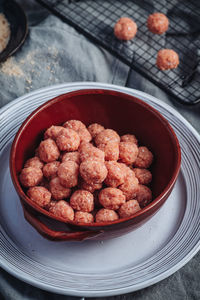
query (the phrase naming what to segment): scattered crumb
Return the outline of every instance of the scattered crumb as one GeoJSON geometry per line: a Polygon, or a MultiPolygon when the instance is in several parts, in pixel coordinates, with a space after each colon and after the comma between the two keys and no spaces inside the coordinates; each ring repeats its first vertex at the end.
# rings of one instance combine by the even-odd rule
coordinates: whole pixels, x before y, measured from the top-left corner
{"type": "Polygon", "coordinates": [[[1,71],[5,74],[11,76],[22,77],[24,74],[22,70],[19,65],[19,63],[18,65],[13,57],[11,57],[7,59],[1,66],[0,72],[1,71]]]}
{"type": "Polygon", "coordinates": [[[5,49],[9,41],[11,32],[10,30],[10,26],[5,16],[3,15],[5,14],[0,13],[0,53],[5,49]]]}
{"type": "MultiPolygon", "coordinates": [[[[29,53],[25,55],[23,55],[23,58],[19,59],[12,57],[8,58],[6,61],[1,64],[0,65],[0,75],[2,72],[2,74],[13,77],[21,77],[23,78],[26,85],[25,88],[29,92],[33,87],[34,78],[38,78],[43,75],[42,69],[39,63],[40,59],[44,59],[40,57],[40,53],[37,49],[33,51],[29,51],[29,53]]],[[[55,47],[51,46],[52,47],[48,47],[48,57],[46,65],[47,74],[48,82],[50,83],[54,82],[58,82],[58,78],[56,78],[56,71],[58,63],[57,61],[58,51],[55,47]]]]}

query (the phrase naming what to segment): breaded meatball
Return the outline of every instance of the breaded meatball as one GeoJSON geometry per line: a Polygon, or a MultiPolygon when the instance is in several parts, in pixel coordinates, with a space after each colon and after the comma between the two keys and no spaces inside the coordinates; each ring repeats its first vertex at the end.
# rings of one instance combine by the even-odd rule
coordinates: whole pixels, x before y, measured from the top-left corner
{"type": "Polygon", "coordinates": [[[134,172],[129,169],[131,171],[127,171],[125,175],[124,183],[118,187],[123,193],[125,195],[126,199],[126,201],[130,200],[135,198],[137,193],[139,184],[138,185],[138,180],[135,176],[134,172]]]}
{"type": "Polygon", "coordinates": [[[94,218],[92,214],[87,212],[79,211],[75,212],[74,222],[75,221],[77,223],[92,223],[94,222],[94,218]]]}
{"type": "Polygon", "coordinates": [[[139,184],[135,199],[139,202],[140,206],[143,207],[147,206],[152,200],[152,193],[151,191],[147,186],[139,184]]]}
{"type": "Polygon", "coordinates": [[[25,168],[29,167],[33,167],[42,169],[44,165],[39,158],[40,157],[35,156],[35,157],[28,159],[25,164],[24,167],[25,168]]]}
{"type": "Polygon", "coordinates": [[[62,132],[64,128],[65,127],[59,126],[55,126],[53,125],[45,131],[44,135],[44,139],[46,139],[50,138],[55,140],[62,132]]]}
{"type": "Polygon", "coordinates": [[[50,179],[56,177],[57,175],[58,168],[60,164],[60,162],[58,161],[53,161],[55,162],[51,162],[44,165],[43,169],[43,173],[45,177],[50,179]]]}
{"type": "Polygon", "coordinates": [[[54,200],[51,200],[47,205],[46,204],[44,208],[49,211],[51,210],[53,206],[58,202],[54,200]]]}
{"type": "Polygon", "coordinates": [[[133,170],[135,174],[135,175],[138,180],[140,184],[146,185],[150,183],[152,179],[152,175],[150,171],[146,169],[136,168],[133,169],[133,170]]]}
{"type": "Polygon", "coordinates": [[[121,164],[117,162],[113,161],[107,161],[109,162],[105,162],[106,167],[108,171],[108,173],[106,178],[104,182],[107,186],[113,187],[117,187],[122,184],[124,183],[124,172],[122,168],[121,169],[121,164]]]}
{"type": "Polygon", "coordinates": [[[90,184],[86,182],[83,180],[81,180],[80,184],[80,188],[88,191],[92,193],[96,190],[98,190],[102,188],[102,183],[90,183],[90,184]]]}
{"type": "Polygon", "coordinates": [[[129,217],[133,215],[140,210],[141,210],[141,209],[137,200],[130,200],[126,202],[127,203],[122,204],[118,211],[119,214],[121,218],[125,218],[129,217]]]}
{"type": "Polygon", "coordinates": [[[41,142],[38,149],[39,157],[42,161],[47,163],[50,162],[57,160],[59,158],[60,154],[59,150],[56,144],[52,139],[49,138],[41,142]]]}
{"type": "Polygon", "coordinates": [[[65,199],[69,197],[71,192],[70,188],[67,188],[62,185],[61,185],[60,181],[58,177],[56,177],[52,179],[51,180],[49,184],[49,188],[53,198],[56,200],[58,200],[65,199]]]}
{"type": "Polygon", "coordinates": [[[121,17],[116,23],[114,27],[114,33],[115,35],[118,39],[127,41],[133,39],[135,36],[137,32],[137,25],[131,18],[125,17],[121,17]]]}
{"type": "Polygon", "coordinates": [[[115,142],[119,143],[120,142],[120,138],[116,131],[115,131],[111,129],[106,129],[102,131],[95,137],[95,143],[97,146],[101,144],[108,144],[106,143],[113,141],[111,142],[115,142]]]}
{"type": "Polygon", "coordinates": [[[77,190],[71,195],[70,200],[70,204],[73,209],[80,211],[87,212],[91,212],[94,208],[94,199],[93,194],[88,191],[84,190],[77,190]]]}
{"type": "Polygon", "coordinates": [[[132,169],[124,163],[118,162],[119,163],[122,170],[124,174],[124,176],[131,176],[135,177],[135,175],[133,171],[133,169],[132,169]]]}
{"type": "Polygon", "coordinates": [[[64,218],[64,219],[72,221],[74,220],[74,211],[72,207],[65,201],[63,200],[61,200],[56,203],[56,204],[51,207],[50,207],[49,211],[55,215],[55,216],[64,218]]]}
{"type": "Polygon", "coordinates": [[[147,26],[150,32],[154,33],[155,34],[162,34],[168,30],[169,25],[169,21],[167,17],[162,13],[157,13],[150,14],[147,20],[147,26]]]}
{"type": "Polygon", "coordinates": [[[81,161],[83,161],[89,158],[91,158],[103,161],[104,163],[104,159],[105,155],[104,152],[99,149],[95,147],[90,143],[81,143],[81,146],[79,148],[80,157],[81,161]]]}
{"type": "Polygon", "coordinates": [[[79,168],[78,164],[72,161],[66,161],[62,163],[61,163],[58,169],[57,173],[61,184],[65,187],[69,188],[74,187],[78,184],[78,180],[79,168]]]}
{"type": "Polygon", "coordinates": [[[131,142],[137,145],[138,143],[138,141],[136,137],[134,136],[136,135],[130,134],[126,134],[122,136],[121,135],[121,139],[120,137],[121,142],[131,142]]]}
{"type": "Polygon", "coordinates": [[[107,175],[107,169],[104,163],[105,162],[103,162],[99,160],[94,160],[93,158],[89,158],[89,159],[83,161],[80,165],[80,174],[83,179],[88,183],[90,184],[93,183],[102,183],[105,179],[107,175]]]}
{"type": "Polygon", "coordinates": [[[63,154],[62,158],[62,162],[69,161],[73,161],[77,163],[79,165],[81,161],[80,160],[80,153],[77,151],[73,151],[75,152],[68,152],[63,154]]]}
{"type": "Polygon", "coordinates": [[[96,222],[111,222],[119,219],[119,217],[117,213],[113,210],[111,209],[107,209],[104,208],[100,209],[97,213],[95,217],[96,222]]]}
{"type": "Polygon", "coordinates": [[[105,160],[110,161],[117,161],[119,158],[119,143],[117,142],[112,142],[112,141],[105,144],[99,144],[98,147],[100,150],[104,151],[105,155],[105,160]]]}
{"type": "Polygon", "coordinates": [[[91,135],[84,124],[81,121],[77,120],[68,120],[70,121],[65,122],[63,126],[66,128],[70,128],[77,132],[79,136],[81,141],[88,142],[90,142],[92,140],[92,136],[91,135]]]}
{"type": "Polygon", "coordinates": [[[64,128],[62,132],[56,139],[56,143],[60,150],[63,151],[74,151],[78,150],[78,148],[80,144],[80,138],[77,132],[69,128],[64,128]]]}
{"type": "Polygon", "coordinates": [[[138,148],[139,152],[138,150],[138,155],[135,161],[134,162],[134,166],[140,168],[149,168],[152,163],[153,159],[153,155],[149,150],[147,147],[143,146],[142,146],[138,148]]]}
{"type": "Polygon", "coordinates": [[[119,209],[119,208],[126,200],[125,196],[122,192],[122,191],[116,188],[109,187],[100,191],[99,196],[99,201],[104,208],[112,209],[115,210],[119,209]]]}
{"type": "Polygon", "coordinates": [[[92,136],[91,135],[87,129],[87,128],[80,130],[78,133],[81,141],[84,142],[90,142],[92,140],[92,136]]]}
{"type": "Polygon", "coordinates": [[[162,49],[158,51],[156,63],[158,68],[161,70],[167,70],[177,68],[177,67],[179,64],[179,57],[177,53],[174,50],[170,49],[162,49]]]}
{"type": "Polygon", "coordinates": [[[119,145],[119,155],[120,161],[129,165],[133,163],[136,159],[138,155],[138,149],[137,145],[131,142],[120,142],[119,145]]]}
{"type": "Polygon", "coordinates": [[[68,128],[72,129],[77,132],[81,130],[86,128],[85,124],[79,120],[69,120],[67,121],[62,125],[66,128],[68,128]]]}
{"type": "Polygon", "coordinates": [[[37,186],[29,188],[27,192],[27,196],[38,205],[41,207],[43,207],[47,205],[50,202],[51,198],[51,193],[45,188],[41,186],[37,186]]]}
{"type": "Polygon", "coordinates": [[[41,169],[39,168],[32,167],[28,167],[23,169],[22,170],[19,177],[21,184],[25,187],[32,187],[37,185],[41,182],[43,178],[43,174],[41,169]]]}
{"type": "Polygon", "coordinates": [[[104,130],[105,129],[102,125],[95,123],[92,124],[88,126],[88,130],[90,133],[93,139],[94,138],[95,138],[97,134],[104,130]]]}

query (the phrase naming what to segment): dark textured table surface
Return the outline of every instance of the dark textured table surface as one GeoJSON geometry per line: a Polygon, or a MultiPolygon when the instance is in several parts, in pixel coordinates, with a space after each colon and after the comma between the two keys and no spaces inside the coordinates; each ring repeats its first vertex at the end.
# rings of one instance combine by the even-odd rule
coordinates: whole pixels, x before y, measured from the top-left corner
{"type": "MultiPolygon", "coordinates": [[[[27,13],[29,21],[29,34],[23,47],[10,59],[5,63],[0,66],[0,107],[1,107],[27,92],[36,90],[36,89],[54,84],[66,82],[85,81],[92,81],[110,83],[137,89],[150,94],[173,107],[187,119],[200,134],[200,106],[189,107],[178,104],[164,92],[133,70],[129,70],[129,68],[117,59],[101,48],[93,44],[82,35],[69,26],[47,12],[31,1],[21,1],[27,13]]],[[[200,299],[200,253],[199,253],[181,269],[166,279],[154,285],[131,294],[115,296],[107,299],[135,299],[146,300],[156,299],[195,300],[200,299]]],[[[38,289],[16,279],[1,269],[0,276],[0,299],[13,300],[18,300],[25,299],[29,300],[52,299],[77,299],[75,298],[54,294],[38,289]]]]}

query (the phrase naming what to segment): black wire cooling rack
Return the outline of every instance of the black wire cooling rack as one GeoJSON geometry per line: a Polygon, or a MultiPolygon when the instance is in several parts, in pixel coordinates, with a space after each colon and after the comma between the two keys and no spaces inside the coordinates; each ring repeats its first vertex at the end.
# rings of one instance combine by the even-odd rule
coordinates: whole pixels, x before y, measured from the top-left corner
{"type": "Polygon", "coordinates": [[[133,0],[125,1],[111,0],[109,1],[101,0],[38,0],[37,1],[63,20],[67,22],[96,43],[102,46],[120,59],[132,68],[136,70],[173,96],[180,102],[186,104],[195,104],[200,102],[200,0],[177,0],[157,1],[133,0]],[[138,31],[135,38],[131,41],[120,41],[114,36],[113,31],[114,24],[121,16],[131,17],[137,23],[138,31]],[[163,48],[167,48],[175,50],[179,55],[180,63],[177,69],[161,71],[156,67],[156,62],[157,52],[163,48]],[[170,22],[170,27],[166,34],[160,35],[155,35],[148,31],[146,24],[147,19],[150,14],[157,11],[166,14],[170,22]]]}

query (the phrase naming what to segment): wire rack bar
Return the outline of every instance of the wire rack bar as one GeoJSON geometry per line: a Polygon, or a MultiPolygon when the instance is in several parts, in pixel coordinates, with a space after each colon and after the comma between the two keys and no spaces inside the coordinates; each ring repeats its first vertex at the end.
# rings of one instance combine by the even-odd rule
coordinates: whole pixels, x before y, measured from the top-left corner
{"type": "Polygon", "coordinates": [[[122,1],[116,0],[51,0],[35,0],[47,8],[54,14],[66,22],[74,27],[94,42],[105,48],[125,63],[140,73],[151,81],[174,97],[174,99],[184,104],[192,105],[200,102],[200,5],[200,1],[190,0],[183,0],[178,2],[177,0],[159,1],[133,0],[122,1]],[[138,31],[134,39],[126,42],[120,41],[114,36],[113,31],[114,24],[121,16],[131,17],[137,23],[138,31]],[[179,55],[180,63],[177,69],[161,71],[157,68],[156,63],[157,52],[163,48],[167,48],[175,50],[179,55]],[[156,35],[149,32],[146,23],[148,16],[152,13],[157,11],[165,13],[169,19],[170,23],[170,27],[166,34],[160,35],[156,35]]]}

